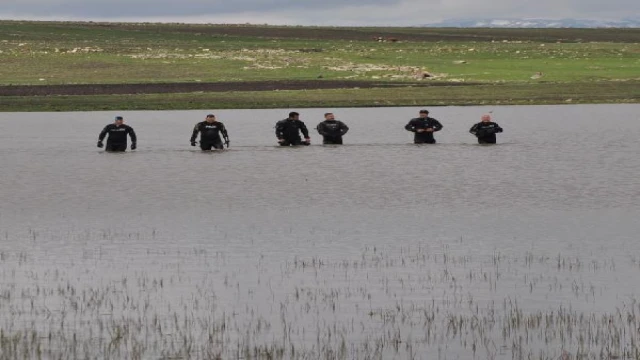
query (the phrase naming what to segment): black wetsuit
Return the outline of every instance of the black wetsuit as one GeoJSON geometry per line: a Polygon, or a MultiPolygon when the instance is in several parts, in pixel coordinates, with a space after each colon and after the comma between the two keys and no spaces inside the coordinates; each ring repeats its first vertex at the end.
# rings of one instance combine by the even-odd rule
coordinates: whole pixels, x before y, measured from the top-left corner
{"type": "Polygon", "coordinates": [[[414,138],[414,144],[422,144],[424,143],[431,144],[437,143],[434,138],[433,133],[439,131],[443,128],[442,124],[437,120],[433,118],[428,117],[426,118],[412,118],[409,122],[405,127],[406,131],[410,131],[415,133],[414,138]],[[433,129],[433,132],[417,132],[417,130],[422,129],[427,129],[429,128],[433,129]]]}
{"type": "Polygon", "coordinates": [[[308,143],[301,140],[299,133],[301,132],[305,139],[309,139],[309,133],[307,128],[305,124],[301,120],[289,119],[284,119],[276,123],[275,129],[275,133],[278,139],[284,140],[280,144],[281,146],[302,145],[308,145],[308,143]]]}
{"type": "Polygon", "coordinates": [[[479,122],[471,127],[470,132],[475,135],[478,139],[478,144],[496,144],[496,133],[500,133],[504,131],[497,123],[491,122],[479,122]]]}
{"type": "Polygon", "coordinates": [[[195,126],[190,140],[192,145],[195,146],[195,142],[198,134],[200,131],[200,147],[202,150],[223,149],[224,147],[220,136],[221,134],[225,141],[229,141],[227,130],[222,122],[217,121],[211,122],[203,121],[196,124],[195,126]]]}
{"type": "Polygon", "coordinates": [[[349,129],[347,125],[342,122],[338,120],[325,120],[317,125],[317,130],[319,134],[323,136],[323,144],[343,144],[342,136],[346,134],[349,129]]]}
{"type": "Polygon", "coordinates": [[[122,152],[126,151],[127,147],[127,136],[130,136],[132,143],[132,149],[136,148],[137,138],[135,131],[130,126],[123,124],[119,126],[113,124],[109,124],[103,129],[99,135],[99,143],[101,143],[108,134],[108,136],[105,150],[111,152],[122,152]]]}

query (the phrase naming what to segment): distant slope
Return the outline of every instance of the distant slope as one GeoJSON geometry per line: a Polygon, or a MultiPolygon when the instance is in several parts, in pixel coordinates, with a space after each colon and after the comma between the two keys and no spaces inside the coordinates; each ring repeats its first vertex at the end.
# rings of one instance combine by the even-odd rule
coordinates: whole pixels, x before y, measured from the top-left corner
{"type": "Polygon", "coordinates": [[[640,28],[550,28],[538,29],[526,28],[420,27],[322,27],[245,25],[197,24],[125,23],[4,21],[0,20],[0,39],[14,40],[28,33],[31,38],[35,36],[44,41],[51,41],[59,39],[60,34],[74,34],[83,36],[94,33],[100,38],[106,36],[116,41],[123,37],[142,37],[183,38],[196,39],[226,37],[261,40],[268,39],[297,39],[335,41],[372,41],[381,37],[385,39],[394,38],[400,41],[425,42],[513,41],[564,42],[601,42],[640,43],[640,28]]]}

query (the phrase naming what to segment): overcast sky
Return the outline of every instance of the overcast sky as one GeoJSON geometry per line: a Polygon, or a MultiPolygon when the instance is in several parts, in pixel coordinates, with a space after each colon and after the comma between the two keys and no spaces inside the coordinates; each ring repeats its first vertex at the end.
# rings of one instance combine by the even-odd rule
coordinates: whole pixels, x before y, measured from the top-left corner
{"type": "Polygon", "coordinates": [[[400,26],[419,25],[454,18],[571,18],[613,20],[640,16],[640,0],[93,0],[92,0],[0,0],[0,19],[65,20],[126,21],[192,22],[203,23],[237,23],[309,25],[391,25],[400,26]]]}

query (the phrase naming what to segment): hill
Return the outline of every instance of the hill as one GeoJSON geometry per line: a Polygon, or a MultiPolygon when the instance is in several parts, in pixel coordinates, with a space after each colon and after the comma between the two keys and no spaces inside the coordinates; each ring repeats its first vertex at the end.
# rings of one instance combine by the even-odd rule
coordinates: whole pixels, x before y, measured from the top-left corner
{"type": "Polygon", "coordinates": [[[634,18],[615,20],[570,19],[572,18],[556,19],[522,18],[492,18],[488,19],[473,18],[471,19],[450,19],[440,22],[422,25],[426,27],[443,27],[466,28],[568,28],[640,28],[640,18],[634,18]]]}

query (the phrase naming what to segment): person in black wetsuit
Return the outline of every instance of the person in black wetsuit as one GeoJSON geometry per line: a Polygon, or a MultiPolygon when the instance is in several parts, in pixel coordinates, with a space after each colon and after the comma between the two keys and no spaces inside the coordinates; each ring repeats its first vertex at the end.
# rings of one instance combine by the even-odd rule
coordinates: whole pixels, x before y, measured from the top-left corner
{"type": "Polygon", "coordinates": [[[123,117],[117,116],[114,123],[105,126],[99,135],[99,140],[96,147],[102,148],[104,146],[103,142],[104,138],[108,135],[105,151],[109,152],[124,152],[127,148],[127,134],[131,139],[131,150],[135,150],[137,146],[137,137],[135,131],[129,126],[124,124],[123,117]]]}
{"type": "Polygon", "coordinates": [[[290,112],[288,118],[277,122],[275,128],[275,133],[279,144],[282,146],[309,145],[310,143],[310,139],[308,130],[304,122],[299,119],[299,113],[295,112],[290,112]],[[300,132],[304,136],[305,142],[300,137],[300,132]]]}
{"type": "Polygon", "coordinates": [[[469,132],[477,137],[479,144],[496,144],[496,133],[500,133],[504,130],[496,123],[491,121],[491,115],[486,114],[481,117],[481,122],[477,123],[470,128],[469,132]]]}
{"type": "Polygon", "coordinates": [[[419,110],[419,117],[411,119],[405,127],[406,131],[410,131],[415,133],[414,138],[414,144],[435,144],[436,142],[434,138],[433,133],[439,131],[443,128],[442,124],[437,120],[428,116],[429,112],[428,110],[419,110]]]}
{"type": "Polygon", "coordinates": [[[223,123],[216,120],[215,114],[207,114],[205,121],[200,122],[195,125],[190,141],[192,146],[196,146],[196,138],[200,132],[200,147],[202,150],[223,149],[224,147],[220,135],[224,138],[225,143],[228,147],[230,142],[227,131],[223,123]]]}
{"type": "Polygon", "coordinates": [[[333,113],[324,113],[325,120],[317,125],[317,130],[319,134],[323,136],[323,144],[343,144],[342,136],[346,134],[349,130],[348,126],[341,121],[337,120],[336,121],[333,113]]]}

